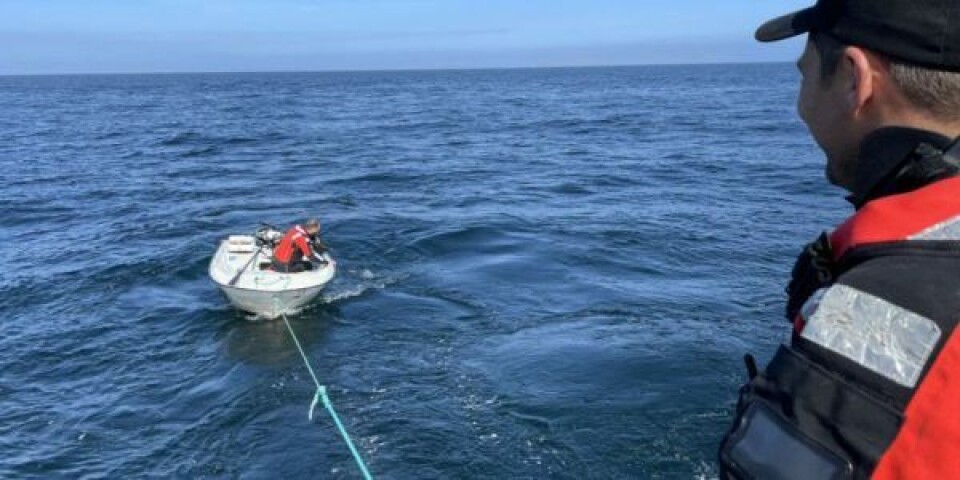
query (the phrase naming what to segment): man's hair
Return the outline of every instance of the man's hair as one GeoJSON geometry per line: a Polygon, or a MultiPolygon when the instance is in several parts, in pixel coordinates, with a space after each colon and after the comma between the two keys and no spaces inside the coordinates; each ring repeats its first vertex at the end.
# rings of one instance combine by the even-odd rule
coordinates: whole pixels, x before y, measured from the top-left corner
{"type": "Polygon", "coordinates": [[[960,73],[947,71],[936,70],[909,64],[891,59],[890,74],[894,83],[905,96],[917,107],[930,112],[934,118],[952,121],[960,121],[960,73]]]}
{"type": "MultiPolygon", "coordinates": [[[[947,121],[960,121],[960,73],[933,69],[916,65],[884,55],[890,65],[890,76],[893,83],[914,106],[929,113],[935,118],[947,121]]],[[[812,32],[809,37],[820,57],[821,80],[826,83],[837,71],[846,45],[830,35],[820,32],[812,32]]]]}
{"type": "Polygon", "coordinates": [[[309,218],[303,225],[307,228],[319,228],[320,224],[319,220],[316,218],[309,218]]]}

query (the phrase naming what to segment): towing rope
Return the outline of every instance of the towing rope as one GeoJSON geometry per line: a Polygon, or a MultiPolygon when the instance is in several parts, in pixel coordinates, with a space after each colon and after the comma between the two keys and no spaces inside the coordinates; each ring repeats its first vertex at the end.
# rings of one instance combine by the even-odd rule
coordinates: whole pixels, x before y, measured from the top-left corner
{"type": "MultiPolygon", "coordinates": [[[[350,436],[343,425],[327,393],[326,387],[320,383],[316,374],[310,363],[308,358],[301,345],[296,334],[291,325],[286,315],[282,309],[278,309],[282,318],[313,381],[317,388],[309,408],[308,419],[312,422],[314,411],[318,403],[321,403],[331,416],[339,432],[349,449],[356,463],[364,476],[365,480],[374,480],[371,475],[360,454],[356,448],[350,436]]],[[[275,307],[279,307],[280,303],[279,299],[275,295],[275,307]]]]}

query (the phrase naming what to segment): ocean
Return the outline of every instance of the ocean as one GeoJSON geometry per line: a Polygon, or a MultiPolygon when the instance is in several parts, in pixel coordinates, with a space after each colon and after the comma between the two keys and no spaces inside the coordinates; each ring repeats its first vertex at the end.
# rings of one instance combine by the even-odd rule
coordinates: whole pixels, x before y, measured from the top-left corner
{"type": "Polygon", "coordinates": [[[783,289],[799,247],[850,213],[841,192],[823,179],[823,157],[794,113],[798,74],[787,64],[454,71],[0,77],[0,206],[0,478],[361,478],[327,414],[306,418],[315,387],[281,321],[262,321],[232,309],[206,273],[219,239],[253,231],[261,221],[283,226],[316,215],[339,263],[338,275],[318,301],[289,320],[375,478],[388,479],[687,479],[716,478],[715,448],[730,423],[746,351],[765,361],[787,334],[783,289]]]}

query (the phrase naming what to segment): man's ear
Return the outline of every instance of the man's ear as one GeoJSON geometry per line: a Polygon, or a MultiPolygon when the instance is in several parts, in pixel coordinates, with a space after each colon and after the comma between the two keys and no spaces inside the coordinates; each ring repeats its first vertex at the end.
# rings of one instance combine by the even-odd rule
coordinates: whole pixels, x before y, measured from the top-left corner
{"type": "Polygon", "coordinates": [[[854,46],[849,46],[844,49],[842,61],[847,68],[846,76],[847,84],[845,89],[847,105],[850,112],[856,116],[861,115],[873,98],[877,86],[874,74],[876,67],[875,63],[877,59],[861,48],[854,46]]]}

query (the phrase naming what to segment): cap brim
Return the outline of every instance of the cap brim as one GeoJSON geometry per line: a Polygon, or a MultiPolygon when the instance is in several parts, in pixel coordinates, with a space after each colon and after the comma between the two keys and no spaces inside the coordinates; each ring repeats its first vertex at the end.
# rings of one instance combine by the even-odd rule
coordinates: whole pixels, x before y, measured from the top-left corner
{"type": "Polygon", "coordinates": [[[812,30],[816,26],[818,16],[813,6],[809,8],[778,17],[766,22],[759,27],[755,33],[756,40],[763,42],[771,42],[781,40],[806,33],[812,30]]]}

